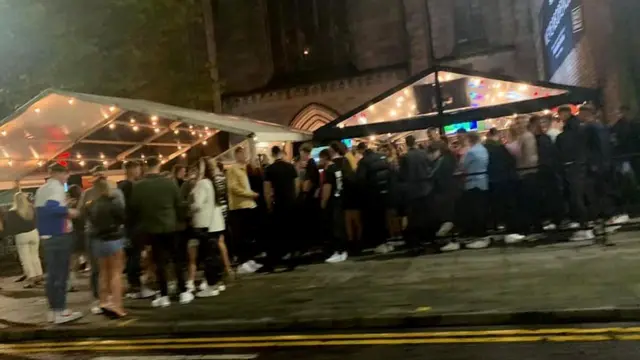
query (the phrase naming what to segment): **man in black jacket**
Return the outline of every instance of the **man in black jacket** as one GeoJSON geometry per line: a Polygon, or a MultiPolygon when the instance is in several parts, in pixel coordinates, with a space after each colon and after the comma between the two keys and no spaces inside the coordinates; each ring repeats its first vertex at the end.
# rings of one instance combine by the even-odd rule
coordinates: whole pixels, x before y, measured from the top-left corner
{"type": "Polygon", "coordinates": [[[392,245],[386,243],[387,234],[386,223],[386,210],[390,201],[389,196],[390,169],[385,157],[368,148],[365,143],[358,143],[357,150],[362,156],[356,172],[356,181],[363,194],[362,212],[363,222],[363,237],[373,245],[379,253],[387,253],[394,250],[392,245]]]}
{"type": "Polygon", "coordinates": [[[516,162],[514,157],[500,140],[497,128],[491,128],[486,136],[485,147],[489,154],[488,177],[489,175],[489,187],[491,210],[491,226],[497,229],[504,225],[507,229],[508,233],[514,233],[518,231],[515,217],[514,217],[516,205],[517,191],[517,181],[516,162]]]}
{"type": "MultiPolygon", "coordinates": [[[[588,214],[585,202],[586,188],[585,180],[587,172],[586,160],[587,158],[587,145],[585,132],[579,119],[572,114],[571,106],[561,106],[558,111],[559,118],[564,122],[564,131],[558,135],[556,142],[561,160],[564,166],[564,172],[569,198],[570,213],[572,220],[582,227],[586,226],[588,221],[588,214]]],[[[590,230],[579,230],[572,236],[571,240],[577,241],[594,239],[594,233],[590,230]]]]}
{"type": "Polygon", "coordinates": [[[422,239],[423,241],[427,235],[427,221],[429,213],[429,196],[432,192],[433,188],[433,184],[431,180],[431,171],[430,161],[427,155],[426,151],[418,149],[416,145],[416,141],[414,136],[410,135],[405,139],[408,150],[407,154],[400,160],[400,166],[399,181],[401,182],[406,193],[404,197],[406,201],[408,222],[408,226],[406,230],[406,239],[408,246],[416,251],[422,239]]]}
{"type": "Polygon", "coordinates": [[[539,166],[537,176],[539,186],[540,202],[540,207],[544,220],[551,221],[543,227],[546,230],[554,230],[559,226],[563,219],[563,205],[561,201],[562,196],[559,173],[559,157],[558,150],[551,139],[543,129],[542,123],[543,119],[539,116],[535,115],[529,119],[529,125],[530,131],[535,135],[538,152],[538,160],[539,166]]]}

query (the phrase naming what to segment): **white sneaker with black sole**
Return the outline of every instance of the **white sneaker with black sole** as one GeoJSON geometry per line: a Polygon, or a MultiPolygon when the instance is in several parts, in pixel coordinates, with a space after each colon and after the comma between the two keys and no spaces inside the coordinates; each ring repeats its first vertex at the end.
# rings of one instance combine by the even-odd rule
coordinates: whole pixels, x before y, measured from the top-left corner
{"type": "Polygon", "coordinates": [[[436,234],[437,237],[444,237],[448,235],[453,228],[454,226],[455,225],[451,222],[444,222],[439,229],[436,234]]]}
{"type": "Polygon", "coordinates": [[[237,274],[242,275],[251,274],[256,272],[257,270],[256,268],[252,267],[250,263],[248,262],[245,263],[237,267],[237,274]]]}
{"type": "Polygon", "coordinates": [[[151,302],[152,307],[157,308],[165,308],[170,306],[171,304],[171,302],[168,296],[160,296],[151,302]]]}
{"type": "Polygon", "coordinates": [[[329,263],[333,264],[343,262],[347,260],[347,253],[345,252],[339,253],[341,252],[337,252],[332,255],[332,256],[325,260],[326,263],[329,263]]]}
{"type": "Polygon", "coordinates": [[[264,265],[260,264],[253,260],[249,260],[251,261],[248,261],[249,266],[256,271],[260,270],[263,266],[264,265]]]}
{"type": "Polygon", "coordinates": [[[196,288],[195,286],[195,282],[192,280],[188,280],[186,283],[186,288],[188,292],[195,292],[196,288]]]}

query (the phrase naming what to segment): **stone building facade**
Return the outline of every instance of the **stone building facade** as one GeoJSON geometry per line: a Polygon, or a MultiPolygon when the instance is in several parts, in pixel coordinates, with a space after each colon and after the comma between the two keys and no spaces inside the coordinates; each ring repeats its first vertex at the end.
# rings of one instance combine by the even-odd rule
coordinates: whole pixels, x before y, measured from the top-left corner
{"type": "Polygon", "coordinates": [[[224,89],[223,105],[226,112],[309,130],[313,130],[337,116],[367,101],[418,72],[433,65],[433,58],[441,64],[532,80],[540,78],[534,24],[534,2],[518,0],[217,0],[214,6],[214,16],[218,67],[224,89]]]}
{"type": "Polygon", "coordinates": [[[581,13],[580,25],[582,29],[580,39],[572,44],[569,53],[555,72],[551,73],[545,67],[545,59],[546,51],[543,36],[547,24],[540,15],[545,2],[557,7],[561,0],[532,0],[533,25],[539,78],[562,84],[602,89],[601,101],[604,107],[605,120],[616,120],[620,105],[627,105],[637,112],[638,104],[640,73],[640,42],[637,37],[640,26],[636,19],[640,14],[640,2],[623,0],[565,0],[572,7],[580,7],[581,13]]]}

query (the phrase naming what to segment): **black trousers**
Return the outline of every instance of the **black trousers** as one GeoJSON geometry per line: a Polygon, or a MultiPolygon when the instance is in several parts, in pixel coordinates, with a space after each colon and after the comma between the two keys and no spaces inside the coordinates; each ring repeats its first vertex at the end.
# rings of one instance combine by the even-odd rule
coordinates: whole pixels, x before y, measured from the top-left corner
{"type": "Polygon", "coordinates": [[[540,208],[543,219],[548,220],[558,225],[562,222],[564,215],[564,210],[563,197],[561,185],[561,180],[557,172],[552,169],[541,167],[538,172],[537,176],[538,180],[540,195],[540,208]]]}
{"type": "Polygon", "coordinates": [[[204,266],[205,279],[209,285],[214,285],[221,281],[222,277],[223,268],[218,243],[221,233],[211,233],[202,228],[200,229],[194,229],[194,235],[199,241],[198,254],[204,266]]]}
{"type": "Polygon", "coordinates": [[[612,190],[610,185],[613,180],[611,173],[607,168],[599,170],[588,172],[587,176],[586,191],[588,207],[587,207],[590,220],[603,219],[609,219],[613,214],[613,201],[612,190]]]}
{"type": "Polygon", "coordinates": [[[367,245],[374,247],[378,246],[386,242],[388,233],[386,225],[386,218],[387,204],[388,200],[382,197],[376,197],[368,196],[365,202],[363,202],[363,207],[361,212],[363,229],[363,238],[367,245]]]}
{"type": "Polygon", "coordinates": [[[516,180],[503,180],[490,183],[489,198],[491,213],[489,221],[489,228],[497,229],[499,225],[505,225],[507,232],[517,232],[517,224],[515,215],[517,196],[517,184],[516,180]]]}
{"type": "Polygon", "coordinates": [[[412,199],[407,201],[406,214],[408,222],[405,234],[406,243],[409,248],[415,248],[421,245],[422,242],[428,242],[433,240],[435,236],[434,222],[437,221],[434,217],[435,214],[430,214],[430,209],[434,200],[432,195],[431,197],[423,197],[412,199]]]}
{"type": "Polygon", "coordinates": [[[522,174],[518,185],[517,220],[517,227],[516,232],[527,235],[532,232],[540,232],[542,229],[542,220],[540,208],[540,198],[541,194],[536,173],[522,174]]]}
{"type": "Polygon", "coordinates": [[[229,212],[229,222],[231,233],[231,240],[228,245],[230,253],[238,259],[238,263],[242,264],[252,259],[257,255],[256,244],[256,229],[261,227],[258,217],[257,209],[238,209],[229,212]]]}
{"type": "Polygon", "coordinates": [[[127,280],[131,291],[137,291],[141,289],[141,258],[142,248],[140,236],[134,235],[130,235],[130,241],[128,245],[125,249],[126,259],[126,270],[127,280]]]}
{"type": "Polygon", "coordinates": [[[577,165],[571,165],[565,169],[566,189],[568,196],[570,216],[572,220],[577,222],[586,227],[588,220],[588,211],[585,203],[586,195],[586,170],[583,166],[577,165]]]}
{"type": "Polygon", "coordinates": [[[178,282],[178,287],[180,294],[186,291],[185,277],[186,261],[186,244],[176,233],[164,233],[162,234],[149,234],[150,244],[151,242],[153,260],[156,267],[156,274],[158,286],[162,296],[168,296],[167,269],[167,264],[171,261],[173,262],[175,275],[178,282]]]}
{"type": "Polygon", "coordinates": [[[299,249],[296,245],[295,240],[294,226],[291,225],[295,218],[295,204],[289,204],[285,205],[275,206],[271,215],[271,235],[266,245],[267,251],[267,257],[265,265],[267,269],[273,268],[281,264],[291,267],[297,266],[297,253],[299,249]],[[282,257],[290,253],[290,258],[285,262],[282,257]]]}
{"type": "Polygon", "coordinates": [[[339,200],[335,200],[329,203],[326,209],[323,209],[322,213],[324,221],[326,238],[329,240],[327,244],[327,249],[328,253],[343,252],[347,251],[348,245],[346,234],[345,215],[339,200]]]}
{"type": "Polygon", "coordinates": [[[460,207],[461,222],[464,235],[471,237],[484,237],[488,234],[486,229],[488,208],[487,200],[488,192],[477,188],[473,188],[464,192],[458,204],[460,207]]]}

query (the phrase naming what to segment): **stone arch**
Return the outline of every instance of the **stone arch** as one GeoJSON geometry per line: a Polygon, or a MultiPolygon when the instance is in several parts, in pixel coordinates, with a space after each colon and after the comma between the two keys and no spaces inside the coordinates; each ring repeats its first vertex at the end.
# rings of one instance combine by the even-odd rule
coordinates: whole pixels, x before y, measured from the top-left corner
{"type": "Polygon", "coordinates": [[[315,103],[311,103],[298,112],[290,123],[290,127],[296,129],[308,131],[314,131],[336,118],[339,114],[334,110],[321,104],[315,103]]]}

